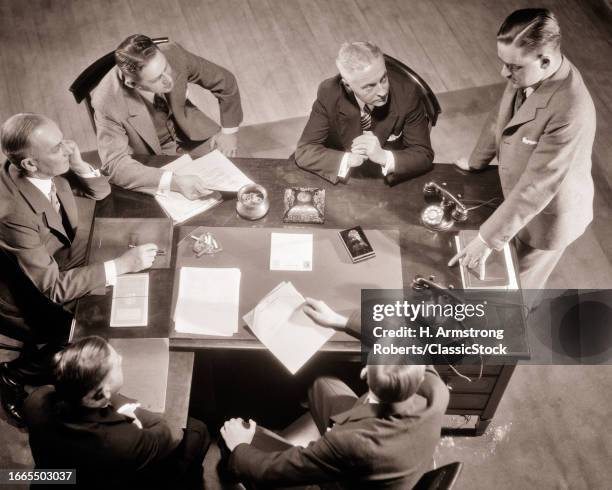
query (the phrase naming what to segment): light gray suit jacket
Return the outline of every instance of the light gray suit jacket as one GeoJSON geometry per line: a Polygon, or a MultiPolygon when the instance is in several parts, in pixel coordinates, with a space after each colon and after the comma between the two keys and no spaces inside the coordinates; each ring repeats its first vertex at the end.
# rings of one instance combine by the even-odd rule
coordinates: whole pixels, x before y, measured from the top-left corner
{"type": "MultiPolygon", "coordinates": [[[[145,166],[134,159],[131,155],[162,154],[154,125],[146,106],[137,90],[127,87],[122,80],[119,69],[115,66],[102,80],[93,93],[92,102],[96,127],[98,148],[104,173],[110,176],[110,182],[121,187],[155,194],[163,171],[159,169],[145,166]]],[[[225,127],[238,127],[242,120],[242,111],[238,86],[234,75],[224,68],[191,53],[174,42],[159,46],[174,71],[174,86],[168,97],[175,122],[180,130],[192,141],[205,141],[219,131],[219,126],[194,106],[187,98],[187,83],[195,83],[212,92],[219,102],[221,124],[225,127]]]]}
{"type": "Polygon", "coordinates": [[[563,248],[580,236],[592,220],[594,187],[591,175],[591,156],[596,124],[594,104],[579,72],[565,57],[560,67],[554,75],[542,83],[526,100],[513,117],[513,105],[516,91],[509,82],[498,106],[491,112],[469,161],[470,167],[477,169],[486,167],[496,155],[499,162],[499,173],[505,200],[480,228],[481,237],[497,250],[517,234],[522,241],[536,249],[553,250],[563,248]]]}

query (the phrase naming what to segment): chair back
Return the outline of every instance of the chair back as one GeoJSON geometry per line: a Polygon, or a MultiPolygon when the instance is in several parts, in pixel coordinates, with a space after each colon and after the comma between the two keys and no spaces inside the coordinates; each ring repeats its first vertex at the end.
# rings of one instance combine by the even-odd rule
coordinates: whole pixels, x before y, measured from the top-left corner
{"type": "Polygon", "coordinates": [[[407,76],[419,87],[424,105],[426,109],[430,129],[437,124],[438,115],[442,112],[439,103],[434,93],[429,86],[416,72],[406,65],[392,56],[385,54],[384,57],[386,65],[394,68],[407,76]]]}
{"type": "Polygon", "coordinates": [[[456,482],[462,469],[463,463],[459,462],[455,462],[427,472],[422,476],[413,489],[414,490],[448,490],[452,489],[456,482]]]}
{"type": "Polygon", "coordinates": [[[54,302],[42,293],[23,271],[12,253],[0,246],[0,269],[2,273],[0,279],[0,332],[7,337],[23,342],[31,342],[42,343],[59,338],[67,338],[72,322],[72,314],[61,305],[54,302]]]}
{"type": "MultiPolygon", "coordinates": [[[[95,125],[93,115],[93,109],[91,105],[91,93],[107,73],[115,66],[114,50],[95,61],[79,74],[69,88],[78,104],[84,101],[92,125],[95,131],[95,125]]],[[[160,37],[151,39],[156,44],[168,43],[168,37],[160,37]]]]}

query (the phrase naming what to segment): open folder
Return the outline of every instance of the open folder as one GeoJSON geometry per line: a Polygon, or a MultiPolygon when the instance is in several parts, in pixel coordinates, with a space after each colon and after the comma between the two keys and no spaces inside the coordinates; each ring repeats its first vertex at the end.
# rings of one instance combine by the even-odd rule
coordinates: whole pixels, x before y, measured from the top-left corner
{"type": "Polygon", "coordinates": [[[291,282],[282,282],[260,301],[255,308],[245,315],[243,319],[258,338],[283,365],[288,369],[291,374],[295,374],[336,332],[332,329],[317,326],[303,311],[304,297],[297,291],[291,282]]]}

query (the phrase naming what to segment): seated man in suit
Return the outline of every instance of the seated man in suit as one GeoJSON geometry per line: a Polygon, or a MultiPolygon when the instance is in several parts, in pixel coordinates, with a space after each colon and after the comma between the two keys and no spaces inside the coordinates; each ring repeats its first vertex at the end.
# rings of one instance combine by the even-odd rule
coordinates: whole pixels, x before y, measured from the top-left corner
{"type": "MultiPolygon", "coordinates": [[[[240,479],[257,483],[280,485],[312,484],[336,481],[336,487],[349,489],[360,488],[381,488],[402,490],[412,488],[432,462],[432,457],[440,436],[442,421],[449,399],[448,390],[433,368],[420,365],[369,365],[362,370],[362,378],[368,382],[368,392],[359,398],[352,390],[337,378],[319,377],[309,391],[309,408],[322,437],[305,447],[287,445],[287,449],[269,452],[258,448],[258,437],[262,447],[266,445],[260,433],[256,434],[256,424],[251,420],[246,428],[242,419],[231,419],[221,428],[221,434],[231,454],[228,462],[231,473],[240,479]]],[[[347,318],[336,313],[323,302],[307,298],[304,310],[318,325],[343,330],[359,336],[358,314],[347,318]]]]}
{"type": "MultiPolygon", "coordinates": [[[[561,52],[561,31],[556,17],[548,9],[524,9],[513,12],[504,22],[497,33],[497,52],[502,64],[501,75],[509,80],[499,103],[490,113],[477,143],[469,159],[461,158],[455,163],[462,169],[472,172],[484,168],[497,156],[504,201],[480,228],[478,236],[450,261],[449,266],[459,261],[485,275],[485,264],[492,250],[501,248],[513,238],[519,261],[520,278],[522,289],[542,289],[567,246],[583,234],[593,216],[594,185],[591,174],[591,156],[596,124],[595,106],[579,71],[561,52]]],[[[535,294],[526,301],[533,307],[536,302],[535,294]]]]}
{"type": "Polygon", "coordinates": [[[115,51],[116,66],[100,81],[92,96],[99,152],[103,170],[110,178],[110,182],[124,188],[152,194],[173,190],[190,199],[196,199],[209,193],[198,176],[190,175],[174,175],[170,172],[143,165],[133,158],[134,154],[159,154],[174,155],[185,151],[200,157],[215,147],[228,156],[235,156],[237,147],[237,134],[242,115],[240,96],[235,77],[227,70],[187,51],[175,43],[164,44],[159,47],[147,36],[136,34],[125,39],[115,51]],[[222,129],[188,100],[188,82],[197,84],[210,91],[219,101],[222,129]]]}
{"type": "MultiPolygon", "coordinates": [[[[25,113],[12,116],[1,127],[1,147],[8,160],[0,171],[0,247],[17,261],[19,267],[40,292],[56,303],[69,307],[74,300],[94,290],[114,283],[117,275],[141,270],[150,266],[155,258],[156,245],[147,244],[127,251],[117,259],[103,263],[84,265],[87,240],[75,240],[79,216],[73,191],[95,200],[102,199],[110,193],[110,187],[106,178],[82,159],[79,149],[73,141],[64,139],[62,132],[53,121],[39,114],[25,113]]],[[[22,383],[40,384],[32,370],[33,365],[49,366],[38,357],[44,354],[36,350],[28,350],[28,355],[23,355],[14,362],[0,364],[0,386],[3,390],[2,403],[12,415],[18,416],[12,401],[18,394],[23,396],[22,383]]],[[[23,315],[18,306],[23,298],[14,298],[14,285],[3,273],[0,278],[0,321],[22,329],[28,327],[21,322],[23,315]]],[[[63,342],[64,338],[55,340],[58,346],[63,342]]],[[[54,325],[44,325],[51,330],[54,325]]],[[[47,358],[53,352],[45,352],[47,358]]]]}
{"type": "Polygon", "coordinates": [[[321,83],[308,121],[297,146],[295,157],[297,165],[320,176],[334,184],[347,177],[353,167],[353,175],[370,176],[384,176],[387,183],[391,185],[431,170],[434,153],[431,147],[427,117],[418,87],[403,74],[385,65],[383,54],[377,46],[367,42],[344,43],[340,49],[336,63],[340,74],[321,83]]]}
{"type": "Polygon", "coordinates": [[[119,394],[123,381],[121,356],[101,337],[86,337],[72,344],[56,355],[55,386],[43,386],[33,391],[24,403],[24,416],[29,432],[29,442],[37,468],[71,468],[76,470],[77,485],[81,488],[203,488],[203,460],[210,442],[206,426],[198,420],[189,418],[186,430],[171,426],[160,416],[139,408],[139,404],[119,394]]]}

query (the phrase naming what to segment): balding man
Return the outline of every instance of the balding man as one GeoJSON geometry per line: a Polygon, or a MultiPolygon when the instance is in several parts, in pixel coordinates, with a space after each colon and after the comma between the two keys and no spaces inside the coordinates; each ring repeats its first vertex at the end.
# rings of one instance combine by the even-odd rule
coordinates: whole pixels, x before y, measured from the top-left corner
{"type": "MultiPolygon", "coordinates": [[[[96,289],[113,284],[117,275],[148,268],[155,258],[156,248],[155,244],[146,244],[127,251],[117,259],[102,263],[84,265],[87,244],[82,240],[75,240],[79,220],[77,204],[73,192],[95,200],[102,199],[110,193],[110,187],[106,178],[83,160],[75,142],[65,138],[57,124],[45,116],[31,113],[13,115],[1,126],[1,149],[8,159],[0,171],[0,246],[41,293],[57,304],[70,307],[74,300],[96,289]]],[[[24,321],[23,303],[28,299],[17,297],[23,291],[16,289],[16,283],[4,273],[0,275],[0,321],[18,330],[23,329],[28,336],[34,327],[24,321]]],[[[35,383],[31,356],[23,355],[16,361],[0,364],[0,388],[9,388],[16,393],[21,393],[20,386],[24,383],[35,383]]],[[[1,400],[10,413],[18,418],[10,398],[15,398],[8,395],[1,400]]],[[[43,326],[52,332],[54,324],[43,326]]],[[[33,357],[38,357],[38,351],[34,351],[33,357]]]]}
{"type": "Polygon", "coordinates": [[[353,176],[373,177],[384,176],[386,182],[391,185],[426,172],[432,168],[433,154],[430,141],[428,121],[418,87],[404,74],[385,64],[382,51],[376,46],[368,42],[355,42],[342,44],[336,62],[340,74],[323,81],[319,87],[309,120],[298,143],[295,155],[297,165],[320,176],[334,184],[347,178],[351,172],[353,176]]]}

